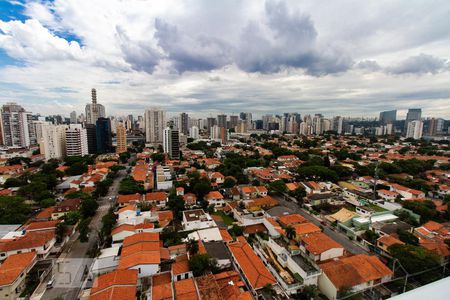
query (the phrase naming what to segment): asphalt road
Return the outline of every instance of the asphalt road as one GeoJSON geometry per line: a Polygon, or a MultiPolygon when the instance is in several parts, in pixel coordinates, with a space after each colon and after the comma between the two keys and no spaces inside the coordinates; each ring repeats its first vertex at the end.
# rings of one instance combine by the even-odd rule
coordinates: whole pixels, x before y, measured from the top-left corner
{"type": "Polygon", "coordinates": [[[344,234],[325,224],[323,224],[315,217],[310,214],[305,210],[299,207],[297,203],[293,201],[287,201],[283,196],[279,195],[273,195],[273,197],[277,199],[280,204],[291,209],[304,217],[309,221],[314,224],[318,226],[322,226],[324,228],[323,232],[331,238],[343,246],[349,252],[353,254],[368,254],[369,252],[352,241],[344,234]]]}
{"type": "MultiPolygon", "coordinates": [[[[90,224],[89,242],[81,243],[78,239],[78,233],[75,234],[68,243],[68,246],[58,259],[53,270],[54,280],[54,288],[47,289],[40,299],[51,300],[58,297],[68,300],[77,299],[84,278],[85,270],[89,270],[94,259],[88,258],[87,252],[97,243],[98,237],[98,233],[102,226],[101,222],[102,218],[108,211],[111,205],[113,205],[115,200],[113,196],[117,196],[120,181],[126,176],[126,170],[120,170],[109,190],[107,195],[99,200],[99,207],[90,224]]],[[[46,285],[51,276],[49,275],[46,281],[41,284],[46,285]]]]}

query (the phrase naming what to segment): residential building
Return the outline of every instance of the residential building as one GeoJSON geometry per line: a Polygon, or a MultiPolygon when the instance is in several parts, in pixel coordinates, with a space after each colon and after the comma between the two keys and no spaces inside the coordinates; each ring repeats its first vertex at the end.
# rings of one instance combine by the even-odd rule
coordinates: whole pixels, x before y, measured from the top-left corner
{"type": "Polygon", "coordinates": [[[105,107],[102,105],[97,103],[97,95],[96,90],[94,87],[91,91],[91,98],[92,102],[91,104],[87,104],[85,108],[86,118],[86,123],[91,124],[96,124],[97,120],[100,118],[105,118],[105,107]]]}
{"type": "Polygon", "coordinates": [[[188,135],[189,131],[189,117],[187,113],[181,113],[180,116],[180,126],[179,128],[180,132],[184,134],[184,135],[188,135]]]}
{"type": "Polygon", "coordinates": [[[364,254],[351,256],[339,258],[320,264],[323,272],[319,279],[319,289],[328,299],[333,300],[339,298],[341,292],[345,292],[349,289],[355,292],[367,289],[379,283],[388,282],[394,273],[375,256],[371,256],[364,254]]]}
{"type": "Polygon", "coordinates": [[[157,108],[152,108],[145,111],[145,124],[146,142],[153,144],[163,144],[163,134],[165,127],[166,129],[165,111],[157,108]]]}
{"type": "Polygon", "coordinates": [[[28,147],[37,143],[32,118],[31,112],[27,112],[23,107],[13,102],[9,102],[2,106],[0,120],[1,141],[4,146],[17,148],[28,147]]]}
{"type": "Polygon", "coordinates": [[[26,276],[33,266],[35,265],[37,256],[35,252],[28,252],[26,253],[16,254],[8,257],[0,266],[0,299],[7,300],[15,300],[20,298],[20,295],[24,289],[26,285],[26,276]]]}
{"type": "Polygon", "coordinates": [[[217,116],[217,126],[220,127],[227,128],[227,115],[223,114],[217,116]]]}
{"type": "Polygon", "coordinates": [[[126,300],[135,300],[136,298],[138,277],[138,271],[133,269],[129,270],[118,270],[98,276],[95,280],[90,291],[89,300],[117,299],[126,300]]]}
{"type": "Polygon", "coordinates": [[[65,131],[65,135],[66,155],[69,156],[83,156],[89,154],[88,147],[88,142],[87,133],[86,129],[82,128],[82,124],[70,124],[68,128],[66,127],[65,131]]]}
{"type": "Polygon", "coordinates": [[[120,153],[119,154],[127,151],[127,138],[126,129],[121,123],[116,129],[116,138],[117,142],[116,149],[116,153],[120,153]]]}
{"type": "Polygon", "coordinates": [[[407,138],[419,139],[422,137],[423,129],[423,122],[420,120],[413,120],[408,123],[406,135],[407,138]]]}
{"type": "Polygon", "coordinates": [[[187,231],[192,230],[196,230],[213,227],[216,227],[216,224],[209,214],[207,213],[202,209],[193,209],[195,210],[191,210],[183,211],[183,218],[182,223],[183,229],[187,231]]]}
{"type": "Polygon", "coordinates": [[[49,124],[43,126],[42,129],[43,140],[42,143],[45,157],[46,161],[53,158],[58,159],[65,157],[66,153],[66,133],[67,125],[57,125],[49,124]]]}
{"type": "Polygon", "coordinates": [[[164,153],[166,153],[169,155],[170,159],[180,159],[180,148],[179,133],[178,129],[174,129],[172,125],[171,127],[167,127],[164,131],[163,140],[163,147],[164,153]]]}
{"type": "Polygon", "coordinates": [[[111,121],[109,118],[105,118],[101,117],[97,119],[96,126],[96,135],[97,153],[109,153],[113,152],[112,142],[111,121]]]}
{"type": "Polygon", "coordinates": [[[422,113],[420,108],[413,108],[408,110],[405,122],[405,132],[407,131],[409,123],[412,121],[419,120],[421,119],[421,113],[422,113]]]}
{"type": "Polygon", "coordinates": [[[196,126],[192,126],[189,131],[189,135],[191,139],[197,140],[199,137],[199,128],[196,126]]]}
{"type": "Polygon", "coordinates": [[[76,111],[72,111],[70,114],[70,123],[72,124],[76,124],[77,122],[77,115],[76,111]]]}

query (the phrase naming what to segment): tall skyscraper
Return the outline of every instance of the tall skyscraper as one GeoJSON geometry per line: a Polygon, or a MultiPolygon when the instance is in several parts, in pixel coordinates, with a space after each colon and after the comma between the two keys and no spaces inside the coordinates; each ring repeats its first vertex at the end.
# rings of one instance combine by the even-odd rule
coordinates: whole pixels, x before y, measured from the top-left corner
{"type": "Polygon", "coordinates": [[[187,135],[189,132],[189,117],[187,113],[181,113],[180,118],[180,128],[179,128],[182,134],[187,135]]]}
{"type": "Polygon", "coordinates": [[[166,126],[165,113],[162,109],[152,108],[145,111],[145,124],[146,142],[154,144],[162,144],[163,138],[164,130],[166,126]]]}
{"type": "Polygon", "coordinates": [[[44,155],[46,160],[53,159],[59,159],[63,158],[66,154],[66,141],[65,136],[67,125],[57,125],[49,124],[43,126],[42,129],[43,140],[42,143],[44,151],[44,155]]]}
{"type": "Polygon", "coordinates": [[[238,125],[239,117],[237,115],[231,115],[230,117],[229,128],[234,129],[236,129],[234,128],[238,125]]]}
{"type": "Polygon", "coordinates": [[[31,112],[26,112],[24,108],[17,104],[12,102],[3,105],[0,116],[1,120],[0,124],[1,128],[2,141],[3,145],[10,147],[28,147],[32,145],[36,144],[36,140],[34,128],[32,120],[32,116],[31,112]]]}
{"type": "Polygon", "coordinates": [[[97,103],[97,98],[96,89],[93,88],[91,91],[92,104],[87,104],[85,108],[86,118],[86,122],[89,124],[96,124],[97,119],[100,118],[104,118],[105,116],[105,109],[103,105],[97,103]]]}
{"type": "Polygon", "coordinates": [[[409,123],[412,121],[416,120],[420,120],[421,118],[421,109],[419,108],[413,108],[408,110],[405,122],[405,131],[407,131],[409,123]]]}
{"type": "Polygon", "coordinates": [[[341,116],[337,116],[333,118],[333,122],[332,129],[338,133],[338,134],[342,134],[343,130],[343,118],[341,116]]]}
{"type": "Polygon", "coordinates": [[[178,129],[174,129],[173,126],[169,126],[171,127],[167,127],[164,131],[163,140],[163,147],[164,153],[166,153],[169,155],[170,159],[179,159],[180,157],[180,148],[179,137],[179,133],[178,129]]]}
{"type": "Polygon", "coordinates": [[[96,130],[97,152],[100,153],[109,153],[113,152],[112,142],[111,121],[109,118],[98,118],[96,124],[96,130]]]}
{"type": "Polygon", "coordinates": [[[389,124],[393,124],[396,120],[396,118],[397,110],[393,110],[389,111],[386,111],[380,112],[379,120],[382,125],[389,124]]]}
{"type": "Polygon", "coordinates": [[[223,114],[217,116],[217,123],[218,127],[228,128],[227,127],[227,115],[223,114]]]}
{"type": "Polygon", "coordinates": [[[76,111],[72,111],[70,114],[70,123],[72,124],[76,124],[77,122],[77,116],[76,111]]]}
{"type": "Polygon", "coordinates": [[[444,126],[445,120],[441,118],[433,118],[429,121],[428,130],[428,135],[431,136],[439,135],[443,133],[444,131],[444,126]]]}
{"type": "Polygon", "coordinates": [[[323,116],[320,114],[315,114],[315,115],[312,120],[313,132],[314,134],[319,135],[323,133],[323,116]]]}
{"type": "Polygon", "coordinates": [[[211,117],[208,117],[207,120],[206,128],[208,132],[209,132],[214,125],[216,125],[216,119],[211,117]]]}
{"type": "Polygon", "coordinates": [[[195,140],[199,138],[199,128],[196,126],[192,126],[190,129],[190,137],[195,140]]]}
{"type": "Polygon", "coordinates": [[[126,131],[125,127],[121,124],[119,124],[116,128],[116,141],[117,139],[116,153],[120,153],[119,154],[127,151],[126,131]]]}
{"type": "Polygon", "coordinates": [[[88,152],[90,154],[96,154],[97,152],[97,142],[96,125],[92,124],[85,124],[86,134],[87,134],[88,152]]]}
{"type": "Polygon", "coordinates": [[[422,137],[423,129],[423,122],[420,120],[413,120],[408,123],[408,126],[406,136],[408,138],[419,139],[422,137]]]}
{"type": "Polygon", "coordinates": [[[66,126],[65,133],[66,155],[69,156],[83,156],[89,154],[88,147],[87,131],[84,127],[83,129],[81,124],[70,124],[68,128],[66,126]]]}

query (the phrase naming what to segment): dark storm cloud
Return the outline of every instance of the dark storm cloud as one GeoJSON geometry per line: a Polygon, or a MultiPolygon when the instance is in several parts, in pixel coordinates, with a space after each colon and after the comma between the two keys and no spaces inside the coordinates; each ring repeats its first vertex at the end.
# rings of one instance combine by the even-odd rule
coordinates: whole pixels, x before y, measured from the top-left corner
{"type": "Polygon", "coordinates": [[[391,67],[386,68],[386,72],[393,74],[416,74],[418,75],[430,73],[431,74],[437,74],[437,73],[450,70],[450,66],[449,62],[445,59],[440,58],[430,55],[421,53],[421,54],[416,56],[412,56],[402,61],[396,65],[391,67]]]}
{"type": "Polygon", "coordinates": [[[382,68],[376,61],[372,60],[365,60],[357,63],[356,66],[357,68],[365,70],[372,72],[374,72],[382,70],[382,68]]]}
{"type": "Polygon", "coordinates": [[[348,54],[330,45],[319,47],[316,40],[318,34],[310,17],[297,11],[289,11],[285,3],[281,2],[267,1],[264,10],[264,15],[261,22],[249,21],[245,27],[241,29],[237,42],[227,41],[219,37],[197,32],[186,32],[179,26],[172,25],[161,19],[155,19],[155,37],[168,59],[176,70],[181,73],[188,71],[207,71],[220,68],[226,65],[235,64],[242,70],[248,72],[275,73],[287,68],[297,68],[304,69],[307,74],[318,76],[345,71],[351,67],[352,61],[348,54]]]}

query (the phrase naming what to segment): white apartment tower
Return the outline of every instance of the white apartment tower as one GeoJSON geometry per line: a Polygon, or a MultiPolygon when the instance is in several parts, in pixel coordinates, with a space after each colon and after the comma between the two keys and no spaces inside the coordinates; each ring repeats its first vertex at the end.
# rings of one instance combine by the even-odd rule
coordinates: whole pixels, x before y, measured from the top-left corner
{"type": "Polygon", "coordinates": [[[413,120],[408,123],[407,131],[406,136],[408,138],[419,139],[422,137],[423,129],[423,122],[420,120],[413,120]]]}
{"type": "Polygon", "coordinates": [[[28,147],[32,145],[36,144],[36,138],[34,128],[32,121],[32,116],[31,112],[26,112],[24,108],[17,104],[12,102],[10,102],[2,106],[0,118],[2,144],[9,147],[28,147]]]}
{"type": "Polygon", "coordinates": [[[163,138],[164,130],[166,126],[165,113],[162,109],[152,108],[145,111],[145,123],[146,143],[159,144],[163,143],[163,138]]]}
{"type": "Polygon", "coordinates": [[[66,131],[67,125],[57,125],[49,124],[47,125],[43,125],[42,130],[42,143],[44,151],[45,159],[48,160],[53,158],[58,159],[63,158],[66,154],[66,131]]]}
{"type": "Polygon", "coordinates": [[[103,105],[97,103],[97,98],[96,89],[93,88],[91,91],[92,104],[87,104],[85,108],[86,118],[86,123],[91,124],[96,124],[97,119],[101,117],[104,118],[105,116],[105,109],[103,105]]]}
{"type": "Polygon", "coordinates": [[[196,126],[192,126],[189,131],[190,137],[191,138],[195,140],[199,138],[199,128],[196,126]]]}
{"type": "Polygon", "coordinates": [[[66,144],[66,156],[81,156],[88,155],[88,146],[87,133],[86,129],[82,128],[81,124],[71,124],[66,130],[65,134],[66,144]]]}

